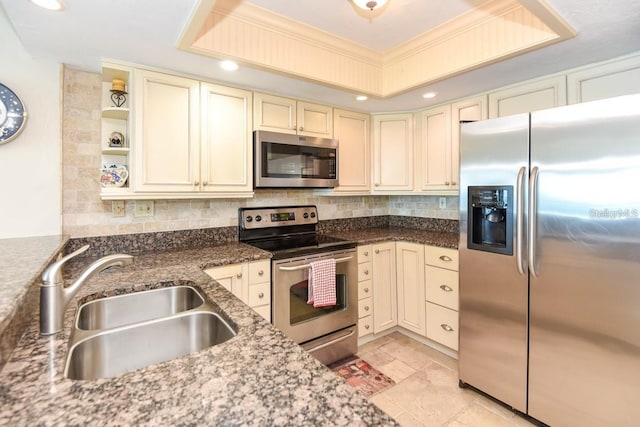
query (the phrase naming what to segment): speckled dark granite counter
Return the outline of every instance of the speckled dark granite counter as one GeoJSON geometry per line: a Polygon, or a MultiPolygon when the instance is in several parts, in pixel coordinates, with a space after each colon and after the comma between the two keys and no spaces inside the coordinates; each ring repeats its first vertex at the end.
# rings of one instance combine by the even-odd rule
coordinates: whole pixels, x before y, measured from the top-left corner
{"type": "MultiPolygon", "coordinates": [[[[222,425],[226,426],[305,425],[397,425],[393,420],[357,393],[341,379],[202,272],[202,268],[268,257],[266,253],[239,243],[231,243],[203,249],[193,249],[137,256],[133,266],[106,271],[91,279],[71,302],[65,314],[65,328],[58,334],[48,337],[39,336],[37,316],[31,321],[11,357],[0,373],[0,425],[222,425]],[[63,378],[64,361],[73,315],[78,304],[92,294],[108,294],[120,288],[129,291],[167,285],[167,282],[189,283],[198,287],[229,316],[239,329],[238,335],[226,342],[190,355],[112,378],[88,381],[75,381],[63,378]]],[[[65,270],[65,274],[74,277],[94,259],[73,260],[65,270]]]]}
{"type": "Polygon", "coordinates": [[[386,228],[373,228],[357,230],[339,231],[335,231],[328,233],[333,236],[349,240],[356,241],[359,245],[385,241],[403,241],[416,243],[457,249],[459,241],[459,234],[457,233],[405,228],[395,227],[388,227],[386,228]]]}

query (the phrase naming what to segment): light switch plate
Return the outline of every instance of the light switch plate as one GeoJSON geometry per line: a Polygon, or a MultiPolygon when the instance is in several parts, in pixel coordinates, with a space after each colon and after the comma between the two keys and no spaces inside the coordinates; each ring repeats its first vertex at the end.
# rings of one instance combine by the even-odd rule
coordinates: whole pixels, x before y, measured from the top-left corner
{"type": "Polygon", "coordinates": [[[125,214],[125,202],[122,200],[116,200],[112,201],[112,213],[114,217],[123,217],[125,214]]]}
{"type": "Polygon", "coordinates": [[[134,217],[150,217],[154,216],[154,202],[151,200],[137,200],[135,203],[135,208],[134,217]]]}

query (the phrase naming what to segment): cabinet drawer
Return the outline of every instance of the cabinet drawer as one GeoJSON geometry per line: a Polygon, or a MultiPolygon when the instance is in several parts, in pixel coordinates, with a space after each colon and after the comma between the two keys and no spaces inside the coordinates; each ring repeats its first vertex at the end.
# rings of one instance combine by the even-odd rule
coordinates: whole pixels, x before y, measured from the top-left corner
{"type": "Polygon", "coordinates": [[[266,304],[270,304],[271,297],[270,294],[270,284],[271,283],[267,282],[249,286],[248,295],[248,299],[247,304],[252,307],[259,306],[266,304]]]}
{"type": "Polygon", "coordinates": [[[262,261],[253,262],[249,263],[249,284],[253,284],[263,282],[270,282],[270,260],[266,260],[262,261]]]}
{"type": "Polygon", "coordinates": [[[362,281],[366,280],[371,279],[372,275],[372,273],[371,262],[366,262],[364,263],[358,264],[358,281],[362,281]]]}
{"type": "Polygon", "coordinates": [[[358,317],[361,318],[372,315],[373,310],[373,302],[371,297],[370,297],[358,301],[358,317]]]}
{"type": "Polygon", "coordinates": [[[366,262],[371,261],[371,254],[372,250],[371,245],[361,245],[363,246],[358,246],[357,251],[358,263],[362,263],[366,262]]]}
{"type": "Polygon", "coordinates": [[[458,312],[427,302],[426,305],[426,324],[427,338],[444,345],[457,351],[458,349],[458,312]]]}
{"type": "Polygon", "coordinates": [[[366,316],[364,317],[359,319],[358,322],[358,336],[359,338],[373,333],[373,316],[366,316]]]}
{"type": "Polygon", "coordinates": [[[256,307],[252,307],[254,311],[255,311],[260,315],[266,320],[271,323],[271,307],[268,303],[268,305],[264,305],[256,307]]]}
{"type": "Polygon", "coordinates": [[[435,247],[433,246],[425,246],[425,264],[437,267],[446,268],[446,269],[458,271],[458,251],[455,249],[435,247]]]}
{"type": "Polygon", "coordinates": [[[370,280],[366,280],[358,283],[358,299],[360,300],[366,298],[372,297],[373,294],[372,289],[372,281],[370,280]]]}
{"type": "Polygon", "coordinates": [[[426,293],[426,300],[454,310],[458,310],[459,294],[459,284],[458,272],[450,270],[434,267],[427,265],[425,269],[426,293]]]}

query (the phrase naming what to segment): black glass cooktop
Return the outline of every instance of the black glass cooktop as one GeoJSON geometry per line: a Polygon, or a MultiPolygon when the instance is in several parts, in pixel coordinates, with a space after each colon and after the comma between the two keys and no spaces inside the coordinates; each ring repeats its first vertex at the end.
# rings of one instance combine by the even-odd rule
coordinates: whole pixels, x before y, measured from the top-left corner
{"type": "Polygon", "coordinates": [[[356,244],[355,242],[315,233],[297,235],[289,235],[246,241],[244,242],[248,244],[273,253],[273,259],[280,259],[303,255],[336,250],[355,248],[356,244]]]}

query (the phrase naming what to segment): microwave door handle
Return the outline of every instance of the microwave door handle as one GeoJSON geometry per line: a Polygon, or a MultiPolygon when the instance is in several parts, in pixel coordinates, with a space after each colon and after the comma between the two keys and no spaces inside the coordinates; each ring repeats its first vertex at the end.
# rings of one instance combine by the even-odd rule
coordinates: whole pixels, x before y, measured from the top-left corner
{"type": "MultiPolygon", "coordinates": [[[[286,267],[282,266],[278,267],[280,269],[278,270],[287,271],[296,271],[301,270],[308,269],[312,266],[309,264],[303,264],[298,266],[290,267],[286,267]]],[[[352,259],[353,259],[353,255],[348,257],[340,258],[335,259],[336,263],[340,263],[348,261],[352,259]]]]}

